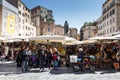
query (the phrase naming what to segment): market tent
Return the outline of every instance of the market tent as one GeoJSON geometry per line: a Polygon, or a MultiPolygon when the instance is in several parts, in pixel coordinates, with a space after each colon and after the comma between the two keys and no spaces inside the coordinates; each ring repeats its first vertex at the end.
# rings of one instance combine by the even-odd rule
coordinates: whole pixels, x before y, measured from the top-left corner
{"type": "Polygon", "coordinates": [[[88,39],[92,40],[116,40],[118,38],[112,37],[108,37],[102,36],[99,36],[90,38],[88,39]]]}
{"type": "Polygon", "coordinates": [[[6,42],[11,42],[24,41],[29,41],[29,37],[23,36],[15,36],[13,37],[8,37],[6,40],[6,42]]]}
{"type": "Polygon", "coordinates": [[[120,39],[120,34],[118,34],[112,37],[116,38],[120,39]]]}
{"type": "Polygon", "coordinates": [[[4,37],[0,37],[0,41],[6,40],[6,38],[4,37]]]}
{"type": "Polygon", "coordinates": [[[39,42],[43,42],[41,43],[46,42],[60,42],[65,45],[73,45],[73,41],[76,41],[76,39],[70,37],[57,35],[44,35],[42,36],[38,36],[29,38],[30,40],[34,40],[39,42]]]}
{"type": "Polygon", "coordinates": [[[97,40],[99,44],[100,42],[101,45],[100,52],[102,55],[102,51],[104,48],[105,43],[107,43],[111,41],[112,40],[117,40],[119,39],[111,36],[112,37],[99,36],[98,36],[96,37],[91,38],[88,40],[97,40]]]}
{"type": "Polygon", "coordinates": [[[60,41],[64,39],[64,36],[54,35],[41,35],[43,36],[30,37],[29,40],[31,41],[35,41],[39,43],[43,43],[56,42],[62,42],[60,41]]]}
{"type": "Polygon", "coordinates": [[[96,40],[82,40],[84,41],[80,41],[76,42],[76,45],[85,44],[89,44],[96,43],[98,41],[96,40]]]}
{"type": "Polygon", "coordinates": [[[63,40],[64,38],[64,36],[54,35],[41,35],[43,36],[39,36],[28,38],[31,40],[63,40]]]}
{"type": "Polygon", "coordinates": [[[77,40],[73,38],[69,37],[66,37],[65,35],[64,40],[60,41],[63,43],[61,44],[68,45],[75,45],[75,44],[77,40]]]}

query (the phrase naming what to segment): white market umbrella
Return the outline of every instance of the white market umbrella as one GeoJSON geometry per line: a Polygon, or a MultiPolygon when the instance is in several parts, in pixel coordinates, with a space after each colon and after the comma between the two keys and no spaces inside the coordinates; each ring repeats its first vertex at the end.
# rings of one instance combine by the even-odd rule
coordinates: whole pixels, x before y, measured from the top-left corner
{"type": "Polygon", "coordinates": [[[7,42],[12,42],[21,41],[25,40],[23,41],[29,41],[29,37],[25,36],[15,36],[13,37],[9,37],[7,38],[7,42]]]}
{"type": "Polygon", "coordinates": [[[69,37],[57,35],[45,35],[41,36],[31,37],[30,40],[32,40],[44,42],[60,42],[65,45],[72,44],[73,41],[76,41],[76,39],[69,37]]]}
{"type": "Polygon", "coordinates": [[[77,42],[80,42],[74,38],[69,37],[65,37],[65,38],[62,42],[62,44],[67,45],[76,45],[77,42]]]}
{"type": "Polygon", "coordinates": [[[85,40],[81,41],[77,41],[76,44],[79,45],[84,44],[88,44],[97,43],[97,40],[85,40]]]}
{"type": "Polygon", "coordinates": [[[120,39],[120,34],[118,34],[112,37],[116,38],[120,39]]]}
{"type": "Polygon", "coordinates": [[[102,36],[99,36],[90,38],[88,39],[92,40],[114,40],[118,38],[113,37],[106,37],[102,36]]]}
{"type": "Polygon", "coordinates": [[[29,40],[33,41],[31,40],[38,42],[38,43],[42,43],[55,42],[61,42],[66,38],[64,36],[56,35],[41,35],[43,36],[38,36],[29,38],[29,40]]]}
{"type": "Polygon", "coordinates": [[[63,36],[55,35],[41,35],[43,36],[39,36],[28,38],[31,40],[63,40],[65,38],[63,36]]]}
{"type": "Polygon", "coordinates": [[[4,37],[0,37],[0,41],[6,40],[6,38],[4,37]]]}

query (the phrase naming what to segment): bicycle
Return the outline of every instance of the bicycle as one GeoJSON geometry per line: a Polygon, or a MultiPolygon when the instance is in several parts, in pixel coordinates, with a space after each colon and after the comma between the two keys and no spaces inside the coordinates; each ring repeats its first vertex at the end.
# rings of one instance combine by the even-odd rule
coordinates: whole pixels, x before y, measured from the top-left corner
{"type": "Polygon", "coordinates": [[[86,57],[84,57],[82,62],[82,59],[78,59],[77,63],[73,63],[72,66],[73,71],[76,72],[81,71],[79,70],[84,71],[88,68],[90,69],[90,71],[94,72],[96,70],[95,66],[95,62],[91,61],[90,56],[86,57]]]}

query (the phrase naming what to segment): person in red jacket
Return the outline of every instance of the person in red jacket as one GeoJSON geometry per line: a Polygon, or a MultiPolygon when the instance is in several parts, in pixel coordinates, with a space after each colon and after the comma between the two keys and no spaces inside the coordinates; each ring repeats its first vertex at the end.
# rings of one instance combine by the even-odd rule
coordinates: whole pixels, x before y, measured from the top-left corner
{"type": "Polygon", "coordinates": [[[57,48],[54,48],[54,51],[52,57],[53,55],[54,66],[54,70],[57,70],[58,68],[58,53],[57,48]]]}

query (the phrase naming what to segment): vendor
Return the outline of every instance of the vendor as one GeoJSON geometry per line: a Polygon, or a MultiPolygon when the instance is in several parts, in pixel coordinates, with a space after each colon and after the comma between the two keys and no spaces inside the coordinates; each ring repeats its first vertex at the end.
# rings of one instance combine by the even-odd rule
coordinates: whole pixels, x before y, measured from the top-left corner
{"type": "Polygon", "coordinates": [[[81,62],[83,62],[83,59],[85,54],[82,48],[79,48],[78,60],[79,59],[81,59],[81,62]]]}

